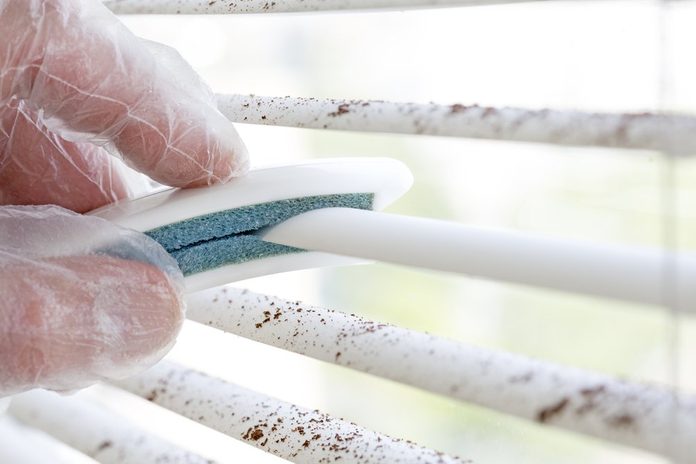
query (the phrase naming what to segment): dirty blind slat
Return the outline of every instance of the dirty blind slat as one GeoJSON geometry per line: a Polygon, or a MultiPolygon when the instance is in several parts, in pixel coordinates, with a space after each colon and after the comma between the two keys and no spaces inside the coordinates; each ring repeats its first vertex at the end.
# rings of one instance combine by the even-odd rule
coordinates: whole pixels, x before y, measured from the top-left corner
{"type": "Polygon", "coordinates": [[[595,113],[546,109],[500,108],[458,104],[449,105],[390,102],[386,101],[257,96],[253,95],[218,95],[218,107],[224,115],[234,122],[305,128],[444,136],[522,142],[531,142],[570,146],[605,147],[629,149],[654,150],[677,154],[696,154],[696,117],[676,114],[642,113],[595,113]]]}
{"type": "Polygon", "coordinates": [[[606,375],[532,359],[515,354],[477,347],[319,307],[235,288],[228,287],[190,295],[187,301],[189,319],[266,344],[447,396],[548,425],[555,426],[668,456],[684,464],[696,464],[696,454],[692,453],[692,440],[696,433],[696,396],[680,395],[669,389],[617,379],[606,375]]]}
{"type": "Polygon", "coordinates": [[[390,9],[399,9],[456,6],[471,6],[537,2],[554,0],[108,0],[104,2],[113,12],[120,14],[231,14],[276,13],[345,10],[390,9]]]}
{"type": "Polygon", "coordinates": [[[170,362],[163,362],[144,373],[115,383],[120,387],[181,415],[280,457],[296,463],[312,463],[349,462],[357,464],[370,464],[403,462],[429,464],[462,464],[470,461],[458,458],[368,430],[347,421],[331,417],[316,410],[310,410],[278,400],[170,362]]]}

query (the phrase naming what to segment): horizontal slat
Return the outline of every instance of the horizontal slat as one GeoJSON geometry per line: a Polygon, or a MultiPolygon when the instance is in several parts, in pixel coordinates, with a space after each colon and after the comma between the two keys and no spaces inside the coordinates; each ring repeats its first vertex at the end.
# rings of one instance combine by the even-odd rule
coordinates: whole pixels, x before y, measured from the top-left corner
{"type": "Polygon", "coordinates": [[[518,355],[480,348],[322,308],[233,288],[223,288],[191,295],[188,300],[188,317],[195,321],[263,343],[454,398],[548,425],[556,426],[671,457],[682,464],[696,463],[696,454],[692,452],[693,439],[696,435],[696,397],[676,394],[668,389],[620,380],[608,376],[531,359],[518,355]]]}
{"type": "Polygon", "coordinates": [[[676,304],[687,311],[696,312],[696,254],[683,253],[677,254],[658,248],[565,239],[556,237],[510,230],[478,227],[446,221],[346,208],[325,208],[299,214],[259,234],[264,241],[297,248],[351,257],[448,272],[512,283],[596,296],[661,307],[666,303],[666,276],[673,270],[672,295],[676,304]]]}
{"type": "Polygon", "coordinates": [[[523,142],[531,142],[569,146],[610,147],[614,148],[654,150],[677,154],[696,154],[696,116],[643,113],[598,113],[544,109],[538,110],[505,107],[499,108],[457,104],[450,105],[388,102],[371,100],[351,100],[240,95],[218,95],[218,106],[224,115],[235,122],[305,128],[430,135],[523,142]]]}
{"type": "Polygon", "coordinates": [[[103,2],[114,12],[120,14],[237,14],[260,13],[303,12],[341,10],[400,9],[431,7],[491,5],[517,3],[528,3],[532,1],[549,1],[547,0],[107,0],[103,2]]]}
{"type": "Polygon", "coordinates": [[[0,463],[9,464],[95,464],[95,461],[75,450],[71,449],[49,436],[30,427],[25,426],[9,415],[0,413],[0,463]]]}
{"type": "Polygon", "coordinates": [[[373,463],[434,463],[443,464],[468,462],[435,451],[420,447],[408,441],[396,439],[364,429],[354,424],[314,411],[283,402],[169,362],[163,362],[141,375],[115,383],[120,387],[188,418],[292,462],[301,463],[349,462],[354,464],[373,463]]]}
{"type": "Polygon", "coordinates": [[[24,423],[41,430],[99,462],[105,464],[132,464],[155,463],[186,464],[215,464],[215,462],[180,448],[140,428],[118,415],[90,401],[75,397],[61,397],[54,393],[37,390],[14,397],[9,413],[24,423]]]}

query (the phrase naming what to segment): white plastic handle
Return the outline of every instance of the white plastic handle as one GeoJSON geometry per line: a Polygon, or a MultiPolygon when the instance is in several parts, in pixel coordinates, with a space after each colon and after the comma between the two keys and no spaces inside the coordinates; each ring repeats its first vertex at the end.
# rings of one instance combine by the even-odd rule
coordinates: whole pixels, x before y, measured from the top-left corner
{"type": "Polygon", "coordinates": [[[603,244],[562,239],[502,230],[479,228],[450,222],[343,208],[331,208],[308,212],[294,217],[263,232],[263,240],[275,243],[348,256],[450,272],[466,274],[504,281],[648,304],[662,304],[668,288],[664,286],[665,271],[673,264],[677,276],[676,295],[680,307],[693,312],[696,308],[696,255],[671,255],[658,249],[603,244]]]}

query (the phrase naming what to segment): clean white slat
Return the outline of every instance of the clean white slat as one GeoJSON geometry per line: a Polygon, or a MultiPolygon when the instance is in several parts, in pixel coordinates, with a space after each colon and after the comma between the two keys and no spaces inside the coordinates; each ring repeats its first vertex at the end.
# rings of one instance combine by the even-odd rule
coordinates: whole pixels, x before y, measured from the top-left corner
{"type": "Polygon", "coordinates": [[[673,297],[680,307],[696,312],[696,253],[673,253],[657,248],[575,240],[509,230],[478,227],[446,221],[346,208],[325,208],[297,215],[262,232],[260,236],[265,241],[303,249],[471,276],[562,291],[615,299],[635,303],[661,306],[665,304],[665,270],[672,268],[675,274],[673,297]]]}
{"type": "Polygon", "coordinates": [[[105,464],[132,464],[155,463],[184,464],[215,464],[215,461],[196,455],[146,431],[122,417],[95,403],[78,397],[65,397],[51,392],[36,390],[19,395],[14,398],[9,409],[10,414],[26,424],[41,430],[99,462],[105,464]]]}
{"type": "Polygon", "coordinates": [[[95,461],[38,430],[24,425],[8,414],[0,414],[0,463],[7,464],[95,464],[95,461]]]}

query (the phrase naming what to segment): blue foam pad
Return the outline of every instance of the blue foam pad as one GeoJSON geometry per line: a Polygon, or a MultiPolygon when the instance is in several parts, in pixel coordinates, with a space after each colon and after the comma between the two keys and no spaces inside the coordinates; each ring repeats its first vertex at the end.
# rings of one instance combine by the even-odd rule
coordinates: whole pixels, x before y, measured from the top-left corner
{"type": "Polygon", "coordinates": [[[353,193],[349,194],[335,194],[282,200],[237,208],[196,217],[154,229],[145,233],[161,244],[176,260],[184,275],[191,275],[213,269],[224,265],[235,264],[277,255],[300,252],[305,250],[262,241],[256,233],[263,228],[275,225],[301,213],[321,208],[340,207],[363,209],[372,209],[374,196],[372,193],[353,193]]]}

